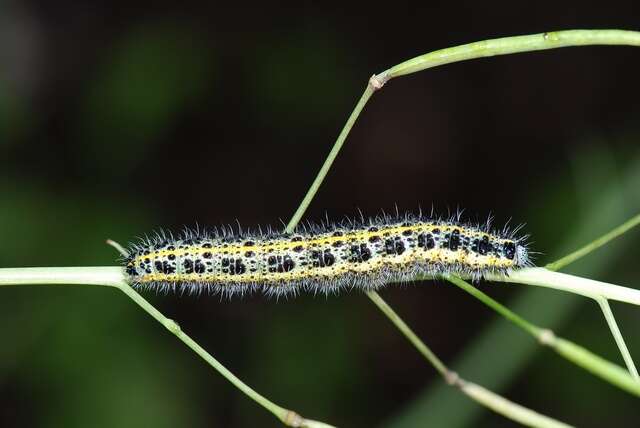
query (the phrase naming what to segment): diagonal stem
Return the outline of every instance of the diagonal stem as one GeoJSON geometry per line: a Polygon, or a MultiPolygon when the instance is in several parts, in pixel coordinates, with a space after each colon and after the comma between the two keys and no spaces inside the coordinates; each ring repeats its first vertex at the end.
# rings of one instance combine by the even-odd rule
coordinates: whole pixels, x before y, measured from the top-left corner
{"type": "Polygon", "coordinates": [[[612,240],[618,237],[640,224],[640,214],[636,215],[621,225],[615,228],[609,232],[579,249],[556,261],[545,266],[547,270],[556,271],[561,269],[583,257],[606,244],[612,240]]]}
{"type": "Polygon", "coordinates": [[[630,393],[640,397],[640,384],[623,369],[582,347],[565,339],[556,336],[551,330],[541,328],[519,316],[486,294],[457,276],[450,275],[445,278],[457,286],[478,299],[533,336],[541,344],[549,347],[568,360],[610,383],[630,393]]]}
{"type": "Polygon", "coordinates": [[[332,428],[332,426],[318,421],[308,420],[291,410],[282,407],[272,402],[265,397],[254,390],[237,377],[189,336],[183,332],[179,325],[171,319],[167,318],[138,293],[125,282],[121,282],[116,286],[139,306],[149,314],[217,371],[237,388],[277,417],[285,426],[304,428],[332,428]]]}
{"type": "MultiPolygon", "coordinates": [[[[577,250],[546,266],[549,271],[556,271],[587,255],[633,228],[640,224],[640,213],[633,217],[614,229],[577,250]]],[[[613,336],[631,375],[637,380],[639,379],[637,370],[611,310],[607,298],[601,295],[590,296],[594,298],[601,308],[613,336]]]]}
{"type": "Polygon", "coordinates": [[[600,297],[595,299],[599,305],[620,351],[630,374],[636,381],[640,380],[638,373],[633,360],[627,347],[624,339],[620,331],[607,299],[600,297]]]}
{"type": "Polygon", "coordinates": [[[58,267],[18,268],[0,268],[0,286],[17,285],[98,285],[118,288],[139,306],[179,339],[236,387],[273,414],[287,426],[302,428],[330,428],[333,426],[320,422],[306,419],[295,412],[275,404],[251,388],[231,372],[182,330],[176,322],[166,317],[131,287],[125,281],[122,266],[101,266],[99,267],[58,267]]]}
{"type": "Polygon", "coordinates": [[[366,294],[372,301],[390,320],[400,331],[414,346],[432,365],[445,379],[453,375],[453,374],[445,365],[422,341],[401,318],[381,297],[376,291],[370,291],[366,294]]]}
{"type": "Polygon", "coordinates": [[[285,230],[287,233],[291,233],[300,221],[325,178],[334,161],[341,149],[349,133],[364,107],[373,94],[379,87],[376,83],[375,76],[373,76],[356,106],[350,115],[345,125],[339,135],[330,152],[313,182],[299,206],[289,222],[285,230]]]}
{"type": "Polygon", "coordinates": [[[512,420],[528,426],[550,428],[567,428],[569,425],[534,411],[511,401],[479,385],[461,378],[457,373],[450,370],[444,364],[411,329],[391,307],[375,291],[371,291],[366,294],[372,301],[390,320],[400,331],[443,377],[448,384],[457,388],[464,394],[473,400],[512,420]]]}

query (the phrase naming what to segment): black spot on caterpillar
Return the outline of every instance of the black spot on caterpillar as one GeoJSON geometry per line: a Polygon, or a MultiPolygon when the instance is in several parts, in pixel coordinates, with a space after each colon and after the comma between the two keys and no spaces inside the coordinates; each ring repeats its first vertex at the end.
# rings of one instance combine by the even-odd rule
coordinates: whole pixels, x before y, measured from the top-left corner
{"type": "Polygon", "coordinates": [[[389,282],[408,282],[425,275],[461,274],[477,281],[489,273],[508,275],[510,271],[532,265],[525,237],[516,237],[519,227],[514,230],[491,231],[489,223],[476,225],[461,222],[459,214],[449,219],[427,218],[420,215],[405,214],[392,217],[385,215],[358,221],[349,220],[335,224],[309,224],[300,227],[293,233],[237,233],[229,229],[205,231],[187,229],[176,238],[164,232],[131,245],[124,262],[126,277],[133,286],[156,290],[229,295],[257,291],[276,296],[294,294],[303,291],[330,293],[345,289],[376,289],[389,282]]]}

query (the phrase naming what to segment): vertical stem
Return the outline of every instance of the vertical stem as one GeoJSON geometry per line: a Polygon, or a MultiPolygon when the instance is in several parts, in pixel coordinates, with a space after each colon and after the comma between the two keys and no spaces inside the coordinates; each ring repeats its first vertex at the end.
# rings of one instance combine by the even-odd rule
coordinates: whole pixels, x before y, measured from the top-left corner
{"type": "Polygon", "coordinates": [[[640,380],[638,374],[636,367],[627,347],[623,337],[619,329],[608,302],[605,298],[601,297],[595,298],[602,311],[618,347],[621,353],[629,372],[636,381],[640,380]]]}
{"type": "Polygon", "coordinates": [[[458,277],[453,275],[447,275],[446,279],[465,291],[478,299],[512,322],[531,334],[531,335],[540,340],[541,335],[543,334],[544,330],[534,325],[513,312],[484,293],[475,287],[458,277]]]}

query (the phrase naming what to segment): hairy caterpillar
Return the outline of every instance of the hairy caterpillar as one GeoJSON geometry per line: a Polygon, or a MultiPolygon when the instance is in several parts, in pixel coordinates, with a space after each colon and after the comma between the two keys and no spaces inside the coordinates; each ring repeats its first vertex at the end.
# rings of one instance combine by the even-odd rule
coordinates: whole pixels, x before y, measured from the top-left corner
{"type": "Polygon", "coordinates": [[[293,233],[243,233],[225,229],[212,231],[186,230],[177,238],[163,232],[132,245],[124,261],[127,278],[133,286],[163,291],[170,290],[232,294],[258,290],[270,295],[295,294],[302,291],[329,293],[345,288],[375,289],[388,282],[411,281],[424,274],[458,273],[478,280],[488,273],[508,274],[512,270],[532,265],[525,237],[515,237],[519,227],[510,232],[506,228],[499,232],[491,231],[489,222],[482,226],[461,223],[459,214],[449,219],[426,218],[421,215],[404,214],[391,217],[386,215],[359,221],[348,220],[338,224],[307,225],[300,227],[293,233]]]}

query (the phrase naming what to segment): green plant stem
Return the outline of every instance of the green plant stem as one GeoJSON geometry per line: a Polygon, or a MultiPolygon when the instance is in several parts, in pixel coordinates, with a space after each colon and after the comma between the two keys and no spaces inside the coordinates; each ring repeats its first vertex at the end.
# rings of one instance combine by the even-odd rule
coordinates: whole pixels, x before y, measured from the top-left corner
{"type": "Polygon", "coordinates": [[[491,274],[486,276],[487,280],[498,282],[507,282],[524,284],[556,289],[573,293],[594,299],[602,298],[619,301],[636,305],[640,305],[640,290],[625,287],[581,277],[552,271],[542,268],[529,268],[512,272],[508,276],[491,274]]]}
{"type": "Polygon", "coordinates": [[[622,368],[596,355],[584,348],[567,340],[558,337],[550,330],[541,328],[525,320],[475,287],[458,277],[450,275],[445,278],[499,313],[519,327],[533,336],[541,344],[550,347],[563,357],[608,382],[630,393],[640,397],[640,384],[622,368]]]}
{"type": "Polygon", "coordinates": [[[621,367],[610,362],[592,353],[586,349],[576,344],[565,339],[554,337],[549,344],[555,351],[567,359],[582,367],[593,374],[626,391],[640,397],[640,383],[630,376],[628,372],[621,367]]]}
{"type": "Polygon", "coordinates": [[[270,411],[282,420],[287,410],[272,403],[264,397],[252,389],[238,378],[186,334],[182,331],[180,327],[174,320],[167,318],[131,287],[124,283],[120,283],[119,289],[169,331],[177,337],[234,385],[248,396],[270,411]]]}
{"type": "Polygon", "coordinates": [[[304,418],[295,412],[277,405],[254,390],[238,378],[182,330],[176,322],[166,317],[124,281],[123,268],[119,267],[65,267],[63,268],[0,268],[0,286],[5,285],[97,285],[115,287],[120,290],[157,321],[184,343],[237,388],[277,417],[284,424],[291,427],[308,428],[332,428],[332,426],[318,421],[310,420],[304,418]]]}
{"type": "MultiPolygon", "coordinates": [[[[636,226],[640,223],[640,213],[621,225],[579,249],[560,259],[547,265],[545,268],[551,271],[556,271],[568,265],[594,251],[614,239],[620,236],[636,226]]],[[[593,293],[592,290],[585,289],[583,295],[593,298],[599,304],[609,328],[619,349],[627,367],[634,379],[638,380],[638,375],[637,370],[611,310],[607,299],[597,293],[593,293]]],[[[586,288],[590,284],[585,284],[586,288]]]]}
{"type": "Polygon", "coordinates": [[[439,50],[408,60],[393,67],[378,75],[379,80],[384,83],[393,78],[417,72],[440,65],[463,61],[482,57],[486,57],[575,46],[600,45],[619,45],[640,46],[640,32],[620,30],[567,30],[486,40],[439,50]]]}
{"type": "Polygon", "coordinates": [[[635,365],[609,306],[608,300],[615,300],[633,304],[640,305],[640,290],[633,289],[580,277],[551,271],[544,268],[531,268],[513,272],[509,276],[497,275],[488,275],[486,279],[496,281],[512,282],[545,287],[566,291],[594,299],[600,306],[612,334],[630,374],[637,380],[639,379],[635,365]]]}
{"type": "Polygon", "coordinates": [[[533,427],[556,428],[565,428],[571,426],[564,423],[538,413],[504,398],[481,386],[468,381],[461,381],[460,390],[466,395],[481,404],[499,414],[506,416],[515,421],[523,425],[533,427]]]}
{"type": "Polygon", "coordinates": [[[124,280],[122,268],[118,266],[100,267],[45,267],[23,268],[0,268],[0,286],[7,285],[97,285],[119,287],[124,280]]]}
{"type": "MultiPolygon", "coordinates": [[[[328,427],[320,422],[310,421],[298,417],[296,413],[278,406],[253,390],[237,378],[182,331],[175,322],[165,317],[130,287],[125,283],[121,267],[72,267],[68,268],[8,268],[0,269],[0,285],[49,284],[90,284],[117,287],[193,350],[243,392],[266,408],[282,421],[292,426],[328,427]],[[301,424],[292,425],[291,420],[301,424]]],[[[613,384],[640,396],[640,383],[636,382],[623,370],[580,347],[567,341],[556,338],[548,330],[544,330],[525,320],[468,283],[456,277],[449,277],[448,279],[492,308],[545,344],[553,347],[560,354],[613,384]]],[[[596,299],[601,296],[638,304],[636,300],[640,298],[640,292],[627,288],[549,271],[541,267],[514,272],[510,277],[499,277],[491,279],[514,282],[522,282],[534,285],[544,285],[553,282],[553,288],[562,289],[596,299]],[[556,279],[550,281],[549,275],[556,279]],[[564,285],[571,284],[570,288],[564,285]]],[[[389,318],[431,364],[447,379],[451,373],[446,367],[384,301],[377,293],[369,293],[369,297],[389,318]]],[[[464,393],[472,398],[478,398],[467,390],[460,388],[464,393]]],[[[515,416],[504,414],[515,420],[515,416]]]]}
{"type": "Polygon", "coordinates": [[[161,313],[125,282],[121,282],[118,288],[180,340],[203,359],[237,388],[277,417],[284,425],[295,427],[322,428],[327,428],[331,426],[321,422],[309,420],[303,418],[295,412],[277,405],[269,400],[265,397],[254,390],[237,377],[189,336],[183,332],[179,325],[173,320],[166,317],[161,313]]]}
{"type": "Polygon", "coordinates": [[[599,45],[619,45],[640,46],[640,32],[621,30],[566,30],[551,32],[486,40],[438,50],[418,56],[394,66],[387,70],[371,77],[364,92],[340,133],[320,170],[299,206],[286,227],[287,232],[292,232],[300,221],[317,192],[344,143],[349,133],[366,104],[375,91],[381,89],[390,79],[447,64],[484,57],[576,46],[599,45]]]}
{"type": "Polygon", "coordinates": [[[607,300],[603,298],[597,298],[596,300],[599,305],[620,351],[630,374],[636,381],[640,380],[633,360],[618,326],[609,304],[607,300]]]}
{"type": "MultiPolygon", "coordinates": [[[[564,257],[546,266],[548,270],[555,271],[564,267],[583,257],[640,224],[640,213],[626,221],[626,222],[588,244],[564,257]]],[[[608,302],[605,297],[596,296],[594,298],[600,306],[606,321],[628,369],[634,379],[639,380],[638,373],[632,358],[629,352],[623,337],[619,329],[608,302]]]]}
{"type": "Polygon", "coordinates": [[[638,214],[627,221],[604,235],[581,248],[554,262],[550,263],[545,266],[547,270],[556,271],[563,268],[584,256],[608,243],[612,240],[618,237],[640,224],[640,214],[638,214]]]}
{"type": "MultiPolygon", "coordinates": [[[[512,272],[509,276],[497,275],[486,275],[489,281],[518,283],[552,288],[581,295],[595,299],[599,297],[633,304],[640,305],[640,290],[630,288],[556,272],[552,272],[544,268],[530,268],[512,272]]],[[[71,285],[95,285],[119,287],[124,279],[121,266],[100,266],[98,267],[48,267],[26,268],[0,268],[0,286],[7,285],[54,285],[58,284],[71,285]]],[[[425,276],[419,279],[432,279],[432,276],[425,276]]]]}
{"type": "Polygon", "coordinates": [[[107,238],[106,243],[114,248],[125,258],[129,256],[129,253],[127,249],[126,249],[116,241],[107,238]]]}
{"type": "Polygon", "coordinates": [[[390,306],[375,291],[371,291],[366,294],[372,301],[390,320],[436,370],[440,373],[448,384],[457,388],[471,399],[510,419],[527,426],[551,428],[565,428],[571,426],[522,406],[494,393],[479,385],[463,379],[456,373],[448,369],[445,365],[422,341],[390,306]]]}
{"type": "MultiPolygon", "coordinates": [[[[548,270],[555,271],[564,267],[583,257],[640,224],[640,213],[626,221],[626,222],[588,244],[564,257],[546,266],[548,270]]],[[[635,365],[624,340],[618,327],[608,302],[605,298],[596,296],[594,298],[600,306],[602,310],[610,330],[625,362],[629,371],[634,378],[638,380],[638,374],[635,365]]]]}
{"type": "Polygon", "coordinates": [[[390,320],[400,331],[414,346],[433,366],[446,380],[450,372],[443,362],[431,351],[400,317],[381,297],[376,291],[370,291],[366,294],[371,300],[390,320]]]}
{"type": "Polygon", "coordinates": [[[349,133],[364,107],[377,88],[371,80],[352,112],[334,144],[330,152],[302,201],[286,227],[285,231],[291,233],[300,221],[325,178],[334,161],[341,149],[349,133]]]}
{"type": "Polygon", "coordinates": [[[477,288],[468,283],[462,279],[454,275],[448,275],[444,278],[454,284],[482,302],[533,336],[539,338],[542,333],[542,329],[534,325],[513,312],[484,293],[477,288]]]}

